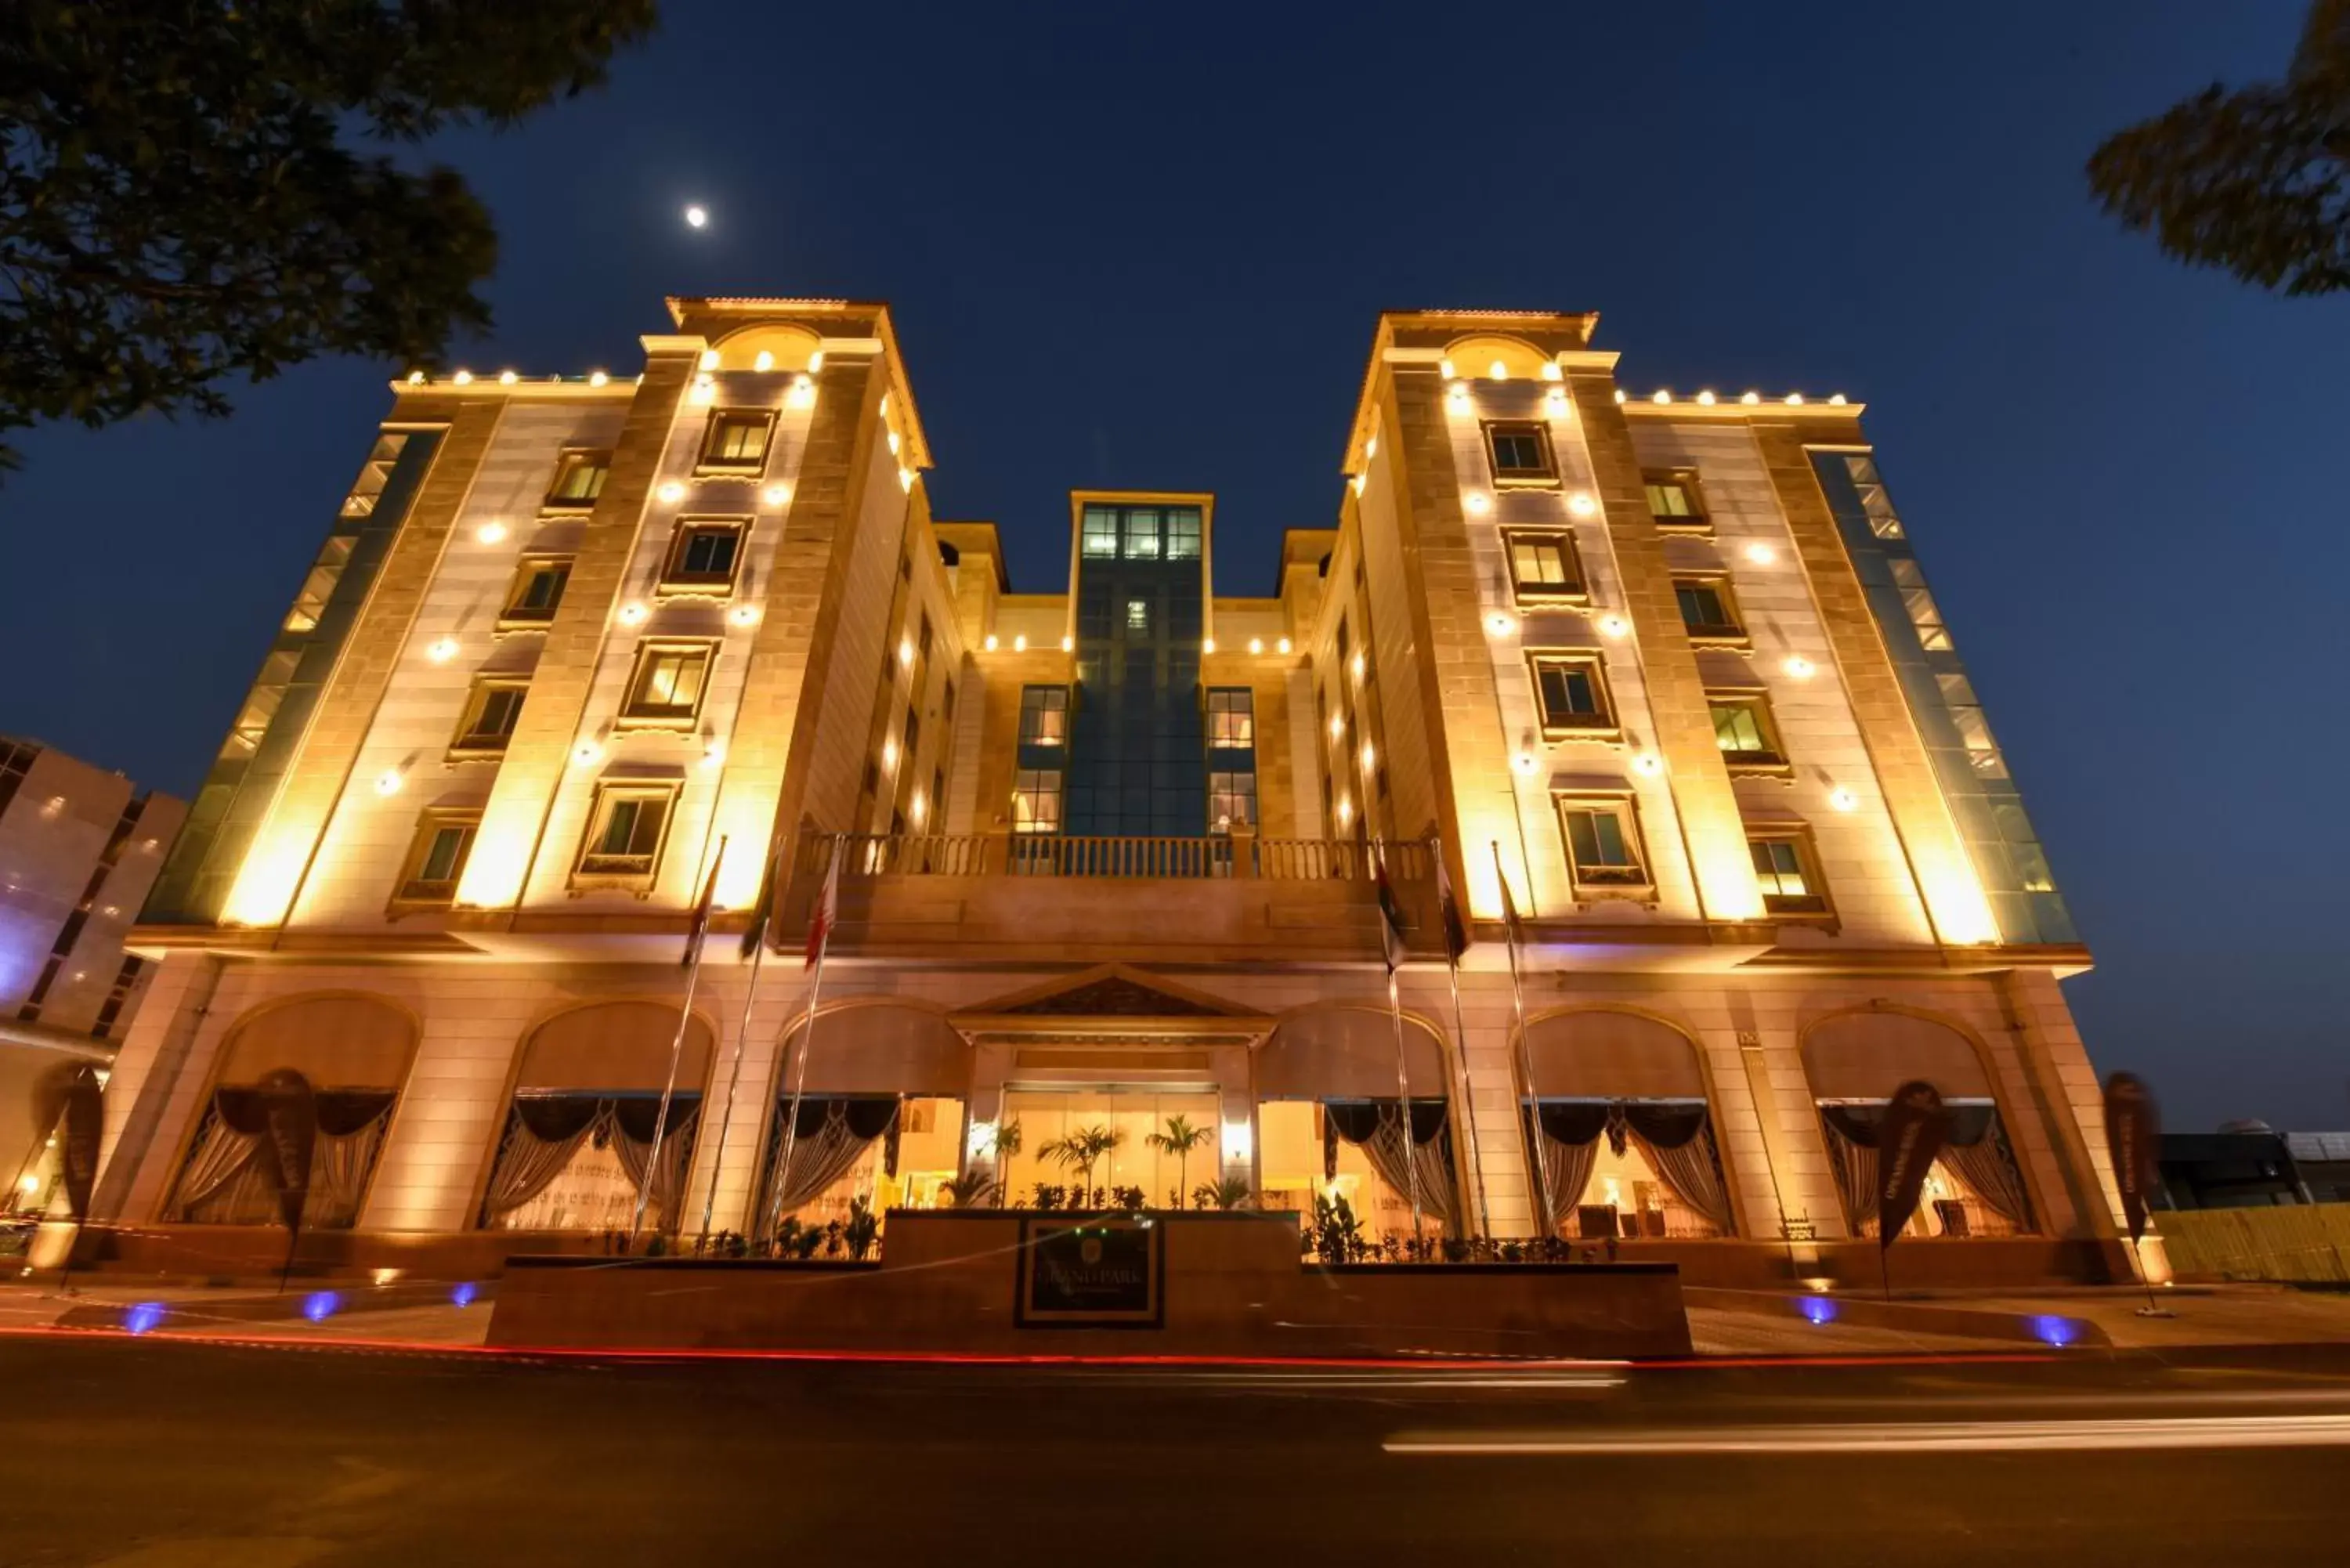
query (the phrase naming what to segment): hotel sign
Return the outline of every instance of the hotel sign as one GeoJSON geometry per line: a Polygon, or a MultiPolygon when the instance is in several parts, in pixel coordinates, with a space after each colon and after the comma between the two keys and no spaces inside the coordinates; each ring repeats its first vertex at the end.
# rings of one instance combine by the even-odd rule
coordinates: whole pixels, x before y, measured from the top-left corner
{"type": "Polygon", "coordinates": [[[1163,1228],[1139,1217],[1107,1217],[1061,1220],[1023,1217],[1014,1322],[1021,1327],[1160,1327],[1163,1323],[1163,1228]]]}

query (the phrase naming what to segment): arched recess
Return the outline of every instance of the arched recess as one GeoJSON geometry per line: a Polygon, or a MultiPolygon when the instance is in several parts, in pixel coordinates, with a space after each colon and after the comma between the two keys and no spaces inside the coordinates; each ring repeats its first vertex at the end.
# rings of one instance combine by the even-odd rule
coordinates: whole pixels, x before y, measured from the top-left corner
{"type": "Polygon", "coordinates": [[[778,324],[748,326],[721,337],[712,346],[719,355],[718,369],[731,371],[798,372],[806,369],[822,342],[820,335],[804,327],[778,324]],[[761,368],[757,358],[764,352],[771,357],[768,364],[761,368]]]}
{"type": "Polygon", "coordinates": [[[748,1231],[767,1234],[787,1215],[812,1228],[849,1218],[854,1203],[869,1203],[880,1213],[896,1207],[932,1207],[946,1201],[941,1184],[962,1171],[975,1051],[936,1008],[896,998],[854,998],[820,1009],[813,1023],[795,1025],[779,1056],[748,1231]]]}
{"type": "Polygon", "coordinates": [[[285,1068],[300,1073],[310,1087],[318,1123],[302,1220],[305,1229],[348,1229],[358,1218],[411,1064],[420,1031],[412,1014],[386,998],[368,993],[338,992],[286,998],[255,1008],[235,1021],[223,1044],[213,1088],[204,1101],[162,1210],[165,1220],[197,1224],[266,1224],[283,1222],[277,1194],[260,1160],[269,1125],[258,1087],[272,1074],[285,1068]]]}
{"type": "Polygon", "coordinates": [[[1530,1019],[1513,1061],[1524,1080],[1522,1111],[1533,1179],[1548,1210],[1550,1233],[1591,1240],[1714,1238],[1739,1232],[1734,1185],[1728,1177],[1716,1126],[1711,1085],[1701,1050],[1687,1030],[1653,1013],[1618,1005],[1561,1008],[1530,1019]]]}
{"type": "Polygon", "coordinates": [[[526,1033],[518,1055],[513,1087],[476,1215],[484,1228],[526,1231],[600,1231],[635,1229],[640,1198],[647,1227],[674,1232],[684,1215],[686,1181],[714,1052],[715,1032],[706,1016],[691,1014],[680,1041],[678,1005],[658,999],[619,999],[579,1002],[545,1018],[526,1033]]]}
{"type": "Polygon", "coordinates": [[[1444,358],[1452,364],[1454,376],[1464,379],[1542,379],[1552,361],[1549,356],[1521,338],[1497,334],[1478,334],[1456,339],[1445,349],[1444,358]],[[1498,366],[1502,375],[1494,376],[1498,366]]]}
{"type": "Polygon", "coordinates": [[[1887,1100],[1902,1084],[1921,1079],[1934,1085],[1949,1110],[1946,1148],[1930,1168],[1913,1233],[1960,1238],[2026,1234],[2037,1229],[2036,1215],[2045,1212],[2010,1141],[1987,1052],[1979,1037],[1959,1023],[1918,1010],[1879,1003],[1828,1013],[1804,1027],[1798,1048],[1818,1114],[1824,1146],[1852,1234],[1873,1234],[1877,1217],[1877,1153],[1874,1131],[1887,1100]]]}
{"type": "Polygon", "coordinates": [[[1407,1013],[1402,1022],[1401,1085],[1395,1017],[1386,1010],[1366,1005],[1318,1003],[1284,1015],[1253,1057],[1255,1147],[1261,1199],[1313,1212],[1312,1199],[1322,1188],[1355,1190],[1365,1229],[1373,1237],[1411,1235],[1415,1202],[1429,1233],[1464,1231],[1471,1219],[1464,1198],[1474,1174],[1462,1162],[1472,1156],[1465,1133],[1454,1134],[1447,1049],[1441,1033],[1427,1021],[1407,1013]],[[1408,1085],[1409,1110],[1398,1091],[1408,1085]]]}

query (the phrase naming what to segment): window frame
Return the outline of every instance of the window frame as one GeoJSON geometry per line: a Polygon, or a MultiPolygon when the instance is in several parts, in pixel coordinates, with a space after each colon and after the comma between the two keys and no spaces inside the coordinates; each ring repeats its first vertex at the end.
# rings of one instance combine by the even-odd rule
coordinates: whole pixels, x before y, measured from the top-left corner
{"type": "Polygon", "coordinates": [[[1202,699],[1206,749],[1210,753],[1245,750],[1253,753],[1256,748],[1256,720],[1253,687],[1242,686],[1211,686],[1203,689],[1202,699]],[[1216,732],[1218,717],[1237,715],[1245,738],[1239,740],[1219,740],[1216,732]],[[1218,707],[1219,699],[1223,700],[1223,706],[1218,707]]]}
{"type": "Polygon", "coordinates": [[[1748,823],[1744,826],[1751,867],[1752,846],[1761,842],[1789,843],[1795,847],[1798,869],[1808,890],[1802,902],[1817,908],[1773,909],[1771,906],[1772,893],[1762,890],[1764,918],[1774,921],[1835,925],[1836,918],[1833,898],[1829,892],[1812,827],[1806,823],[1748,823]]]}
{"type": "Polygon", "coordinates": [[[1726,768],[1734,776],[1773,776],[1793,778],[1794,771],[1767,689],[1757,687],[1708,687],[1705,691],[1711,727],[1714,706],[1741,705],[1751,711],[1767,750],[1762,753],[1743,753],[1719,749],[1717,728],[1717,750],[1726,768]]]}
{"type": "Polygon", "coordinates": [[[656,883],[675,819],[681,785],[678,781],[618,779],[597,782],[581,838],[571,866],[570,885],[576,889],[600,888],[633,888],[648,893],[656,883]],[[644,869],[589,866],[589,860],[598,857],[594,847],[609,826],[608,810],[624,801],[660,802],[663,818],[644,869]]]}
{"type": "Polygon", "coordinates": [[[1517,604],[1588,604],[1590,592],[1574,531],[1567,528],[1505,526],[1500,530],[1505,566],[1517,604]],[[1556,543],[1571,580],[1561,585],[1530,584],[1519,577],[1516,551],[1520,540],[1556,543]]]}
{"type": "Polygon", "coordinates": [[[1607,742],[1621,740],[1620,720],[1606,674],[1606,656],[1597,649],[1547,649],[1527,650],[1525,654],[1539,731],[1545,741],[1595,740],[1607,742]],[[1542,677],[1545,667],[1570,666],[1587,669],[1599,710],[1590,723],[1556,723],[1543,697],[1542,677]]]}
{"type": "Polygon", "coordinates": [[[1052,750],[1066,757],[1070,739],[1070,714],[1074,707],[1069,686],[1049,682],[1033,682],[1022,686],[1018,722],[1015,728],[1015,750],[1031,747],[1052,750]],[[1029,732],[1030,714],[1055,713],[1060,715],[1057,735],[1045,739],[1041,732],[1045,726],[1039,722],[1039,735],[1032,738],[1029,732]],[[1057,695],[1057,704],[1047,700],[1057,695]]]}
{"type": "Polygon", "coordinates": [[[1216,769],[1211,766],[1207,774],[1207,830],[1211,834],[1225,834],[1236,827],[1253,832],[1258,825],[1260,803],[1257,771],[1253,767],[1216,769]],[[1218,810],[1219,800],[1244,803],[1243,814],[1223,813],[1230,820],[1222,820],[1218,810]],[[1231,781],[1221,788],[1216,781],[1220,779],[1231,781]]]}
{"type": "Polygon", "coordinates": [[[562,553],[528,553],[519,557],[508,582],[494,628],[499,632],[546,630],[558,612],[576,556],[562,553]],[[564,580],[543,615],[526,610],[522,602],[526,585],[543,572],[560,567],[564,580]]]}
{"type": "MultiPolygon", "coordinates": [[[[469,689],[466,702],[447,749],[447,760],[452,763],[501,760],[508,750],[514,733],[511,728],[497,737],[495,745],[470,743],[479,732],[474,727],[492,693],[507,691],[522,693],[524,702],[531,682],[528,674],[476,676],[469,689]]],[[[515,714],[517,723],[522,709],[518,702],[515,714]]]]}
{"type": "Polygon", "coordinates": [[[453,807],[433,806],[421,812],[387,906],[395,913],[452,908],[476,841],[483,813],[479,806],[453,807]],[[465,829],[467,836],[443,894],[432,890],[441,885],[424,883],[420,876],[442,831],[453,828],[465,829]]]}
{"type": "Polygon", "coordinates": [[[617,727],[630,730],[691,730],[699,722],[715,671],[718,646],[714,640],[697,639],[646,639],[639,643],[615,721],[617,727]],[[700,654],[702,666],[691,710],[679,710],[673,704],[649,711],[642,706],[641,696],[654,661],[670,655],[700,654]]]}
{"type": "Polygon", "coordinates": [[[658,596],[698,596],[732,597],[741,577],[754,519],[733,515],[699,515],[678,518],[656,588],[658,596]],[[684,557],[696,536],[730,532],[735,540],[728,569],[724,574],[690,573],[684,569],[684,557]]]}
{"type": "Polygon", "coordinates": [[[1643,469],[1641,476],[1645,502],[1659,530],[1666,532],[1710,535],[1713,529],[1711,515],[1696,468],[1682,466],[1667,469],[1643,469]],[[1693,510],[1689,515],[1658,514],[1647,491],[1652,486],[1671,485],[1679,486],[1693,510]]]}
{"type": "Polygon", "coordinates": [[[1670,579],[1685,635],[1692,646],[1702,648],[1751,648],[1752,639],[1730,576],[1724,573],[1690,572],[1673,574],[1670,579]],[[1713,593],[1730,619],[1724,623],[1702,628],[1690,625],[1679,602],[1679,592],[1684,586],[1700,587],[1713,593]]]}
{"type": "Polygon", "coordinates": [[[1014,768],[1012,786],[1006,797],[1008,828],[1014,837],[1057,836],[1064,830],[1066,814],[1066,780],[1062,768],[1014,768]],[[1035,799],[1049,796],[1054,807],[1049,826],[1033,813],[1024,823],[1018,808],[1024,794],[1035,799]],[[1044,781],[1050,781],[1049,791],[1043,788],[1044,781]],[[1026,783],[1033,778],[1038,783],[1026,783]]]}
{"type": "Polygon", "coordinates": [[[1571,884],[1580,900],[1619,898],[1640,901],[1653,898],[1656,890],[1654,865],[1645,840],[1637,794],[1629,791],[1553,791],[1554,819],[1561,835],[1561,845],[1571,884]],[[1578,862],[1568,821],[1570,813],[1603,810],[1609,810],[1619,819],[1632,860],[1631,876],[1619,878],[1593,878],[1578,862]]]}
{"type": "Polygon", "coordinates": [[[729,407],[712,410],[697,449],[694,473],[707,475],[757,475],[764,472],[773,451],[778,410],[750,407],[729,407]],[[733,423],[759,426],[763,433],[759,453],[755,460],[720,457],[713,454],[721,432],[733,423]]]}
{"type": "Polygon", "coordinates": [[[1482,421],[1481,433],[1490,475],[1495,488],[1555,488],[1561,483],[1556,457],[1546,424],[1539,421],[1521,420],[1482,421]],[[1503,468],[1497,447],[1497,436],[1530,436],[1537,445],[1542,465],[1539,469],[1503,468]]]}
{"type": "Polygon", "coordinates": [[[611,448],[564,448],[559,454],[556,470],[541,503],[541,511],[574,513],[592,510],[600,495],[603,486],[608,483],[613,452],[611,448]],[[598,483],[597,493],[585,498],[567,497],[560,494],[565,483],[573,472],[586,467],[601,467],[605,478],[598,483]]]}

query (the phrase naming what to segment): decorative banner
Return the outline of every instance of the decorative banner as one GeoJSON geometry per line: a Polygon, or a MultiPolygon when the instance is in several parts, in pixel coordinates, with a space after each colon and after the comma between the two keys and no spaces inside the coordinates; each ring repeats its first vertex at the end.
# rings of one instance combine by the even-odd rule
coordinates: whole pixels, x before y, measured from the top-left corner
{"type": "Polygon", "coordinates": [[[1901,1085],[1889,1103],[1878,1128],[1877,1188],[1878,1199],[1880,1251],[1890,1247],[1914,1214],[1931,1165],[1948,1139],[1949,1116],[1939,1092],[1927,1081],[1914,1080],[1901,1085]]]}
{"type": "Polygon", "coordinates": [[[2109,1076],[2104,1089],[2104,1108],[2109,1155],[2123,1203],[2130,1241],[2137,1244],[2146,1229],[2150,1195],[2158,1186],[2159,1108],[2148,1086],[2134,1074],[2117,1071],[2109,1076]]]}
{"type": "Polygon", "coordinates": [[[103,1128],[102,1090],[95,1067],[87,1063],[57,1064],[36,1084],[34,1097],[34,1143],[26,1165],[36,1162],[49,1137],[64,1124],[60,1143],[62,1174],[69,1205],[76,1220],[86,1219],[93,1191],[103,1128]]]}
{"type": "Polygon", "coordinates": [[[317,1131],[317,1103],[310,1085],[304,1075],[292,1068],[276,1068],[264,1077],[257,1089],[266,1126],[258,1161],[265,1177],[277,1192],[282,1222],[291,1231],[298,1230],[307,1196],[317,1131]]]}

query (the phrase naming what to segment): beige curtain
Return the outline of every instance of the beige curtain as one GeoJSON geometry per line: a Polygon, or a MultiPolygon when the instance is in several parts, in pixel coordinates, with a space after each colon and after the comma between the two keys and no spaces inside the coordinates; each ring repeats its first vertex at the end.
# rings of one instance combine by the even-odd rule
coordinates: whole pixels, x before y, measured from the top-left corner
{"type": "Polygon", "coordinates": [[[1945,1146],[1940,1157],[1986,1206],[2000,1215],[2022,1233],[2033,1230],[2029,1196],[1994,1113],[1989,1129],[1976,1141],[1966,1144],[1953,1142],[1945,1146]]]}
{"type": "MultiPolygon", "coordinates": [[[[683,1114],[673,1111],[671,1124],[660,1138],[660,1168],[653,1177],[647,1202],[647,1220],[655,1231],[673,1231],[679,1223],[678,1200],[687,1179],[700,1108],[677,1101],[683,1114]]],[[[612,1113],[613,1136],[610,1146],[629,1182],[642,1190],[652,1149],[650,1135],[641,1141],[631,1134],[639,1129],[650,1135],[650,1116],[629,1119],[642,1121],[642,1127],[631,1127],[616,1112],[612,1113]]]]}
{"type": "Polygon", "coordinates": [[[182,1221],[198,1220],[199,1210],[246,1169],[259,1146],[259,1137],[233,1130],[214,1108],[208,1110],[205,1121],[182,1170],[174,1198],[166,1213],[170,1219],[182,1221]]]}
{"type": "Polygon", "coordinates": [[[520,1100],[510,1113],[509,1128],[484,1201],[484,1224],[490,1224],[533,1200],[560,1175],[602,1119],[602,1110],[591,1099],[584,1106],[566,1102],[526,1107],[520,1100]]]}

